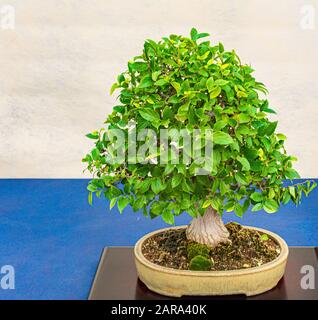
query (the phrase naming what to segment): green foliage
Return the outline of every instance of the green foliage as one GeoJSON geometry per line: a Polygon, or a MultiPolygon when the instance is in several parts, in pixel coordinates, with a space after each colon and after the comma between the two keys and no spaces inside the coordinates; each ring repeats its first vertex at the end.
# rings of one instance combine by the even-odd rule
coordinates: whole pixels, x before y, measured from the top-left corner
{"type": "Polygon", "coordinates": [[[194,257],[199,255],[204,257],[209,258],[210,248],[207,246],[203,244],[192,242],[190,242],[187,246],[187,255],[189,260],[192,260],[194,257]]]}
{"type": "Polygon", "coordinates": [[[195,256],[190,262],[189,265],[189,269],[193,271],[207,271],[211,270],[212,264],[211,260],[204,256],[198,255],[199,256],[195,256]]]}
{"type": "MultiPolygon", "coordinates": [[[[292,180],[300,177],[292,167],[294,157],[287,155],[284,145],[286,138],[282,133],[276,133],[277,121],[271,122],[267,115],[275,113],[265,97],[267,89],[252,76],[253,70],[249,65],[242,64],[235,50],[226,51],[221,43],[215,44],[203,39],[209,35],[192,28],[190,38],[177,35],[171,35],[159,41],[147,40],[144,44],[143,52],[129,61],[127,70],[120,74],[111,89],[111,93],[117,90],[119,103],[105,121],[106,127],[88,134],[87,137],[95,141],[95,148],[82,159],[94,177],[88,185],[90,204],[93,199],[92,195],[103,196],[109,199],[111,208],[117,203],[120,213],[129,203],[135,211],[142,210],[144,214],[153,218],[160,216],[169,224],[174,224],[174,216],[186,212],[193,217],[204,212],[205,208],[210,205],[222,215],[223,211],[232,211],[241,217],[251,205],[253,211],[264,210],[269,213],[277,211],[281,203],[285,204],[291,201],[298,205],[303,195],[307,196],[317,184],[313,181],[287,186],[283,184],[284,179],[292,180]],[[109,129],[122,129],[127,134],[130,121],[135,121],[136,130],[150,128],[159,136],[159,129],[185,129],[191,132],[197,129],[212,129],[214,145],[213,154],[213,166],[207,176],[195,175],[195,171],[201,164],[173,164],[172,154],[169,154],[169,164],[141,163],[109,164],[108,159],[114,157],[109,129]]],[[[158,145],[153,152],[149,152],[148,160],[160,154],[162,149],[158,145]]],[[[124,146],[126,157],[128,152],[127,142],[124,146]]]]}

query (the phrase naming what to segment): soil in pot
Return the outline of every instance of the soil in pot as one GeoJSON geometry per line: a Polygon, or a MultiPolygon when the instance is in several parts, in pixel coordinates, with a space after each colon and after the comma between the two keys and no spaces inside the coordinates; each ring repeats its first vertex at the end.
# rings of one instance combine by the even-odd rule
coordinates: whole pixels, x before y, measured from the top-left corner
{"type": "Polygon", "coordinates": [[[156,234],[148,239],[143,243],[142,250],[143,256],[151,262],[159,265],[165,267],[182,270],[187,270],[218,271],[243,269],[260,266],[273,260],[280,254],[280,246],[271,238],[267,235],[255,230],[245,228],[238,224],[232,222],[225,225],[230,234],[230,243],[224,244],[220,244],[214,248],[210,248],[206,246],[195,243],[186,239],[185,229],[169,229],[161,233],[156,234]]]}

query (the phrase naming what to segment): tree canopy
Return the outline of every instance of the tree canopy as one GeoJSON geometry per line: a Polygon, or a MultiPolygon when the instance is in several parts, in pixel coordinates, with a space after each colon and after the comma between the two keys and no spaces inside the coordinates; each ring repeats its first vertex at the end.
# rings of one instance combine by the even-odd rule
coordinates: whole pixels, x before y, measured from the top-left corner
{"type": "MultiPolygon", "coordinates": [[[[268,213],[277,212],[281,203],[285,204],[292,200],[296,205],[300,202],[303,194],[307,195],[317,184],[312,181],[286,185],[285,179],[292,180],[300,177],[292,165],[296,158],[287,154],[284,145],[286,138],[284,134],[276,132],[277,121],[271,121],[267,116],[275,113],[266,98],[267,91],[264,85],[253,77],[253,70],[250,65],[242,64],[235,50],[227,51],[221,43],[216,44],[204,40],[209,34],[199,33],[193,27],[190,37],[171,35],[158,41],[150,40],[145,41],[142,54],[129,61],[127,70],[120,74],[111,89],[111,93],[118,92],[119,105],[114,106],[112,112],[105,121],[106,127],[86,135],[95,141],[95,148],[82,159],[93,176],[88,186],[90,204],[94,193],[97,197],[104,196],[109,199],[111,208],[117,203],[120,213],[129,203],[135,211],[141,210],[152,218],[161,216],[166,223],[173,224],[174,216],[186,212],[193,217],[204,214],[205,208],[211,206],[221,214],[225,211],[232,212],[241,217],[252,205],[252,211],[264,210],[268,213]],[[173,153],[168,153],[168,163],[161,163],[155,160],[164,151],[160,141],[147,153],[142,162],[127,161],[129,141],[121,143],[126,161],[119,163],[110,163],[110,158],[114,156],[116,140],[112,139],[111,130],[116,129],[123,131],[126,139],[132,127],[132,122],[137,133],[143,129],[151,129],[159,138],[161,129],[195,131],[209,129],[213,130],[213,163],[208,174],[200,175],[195,174],[201,162],[181,163],[173,162],[173,153]]],[[[181,152],[185,145],[180,142],[176,149],[181,152]]],[[[137,148],[145,142],[146,138],[142,141],[137,141],[137,148]]]]}

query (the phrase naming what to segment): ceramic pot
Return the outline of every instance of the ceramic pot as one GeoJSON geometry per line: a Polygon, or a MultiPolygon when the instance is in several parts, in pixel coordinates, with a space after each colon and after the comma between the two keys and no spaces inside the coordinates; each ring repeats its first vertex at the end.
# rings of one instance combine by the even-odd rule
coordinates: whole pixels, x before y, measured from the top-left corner
{"type": "Polygon", "coordinates": [[[136,244],[134,249],[136,268],[140,279],[150,290],[163,295],[175,297],[190,296],[223,295],[243,294],[250,296],[259,294],[269,290],[275,287],[284,274],[288,255],[288,247],[285,241],[275,233],[258,228],[245,226],[244,228],[255,230],[266,234],[277,242],[281,249],[280,255],[272,261],[261,266],[244,269],[223,271],[202,271],[180,270],[160,266],[151,262],[144,257],[142,253],[142,246],[144,241],[156,234],[169,229],[175,229],[186,228],[187,226],[176,227],[161,229],[150,233],[141,238],[136,244]]]}

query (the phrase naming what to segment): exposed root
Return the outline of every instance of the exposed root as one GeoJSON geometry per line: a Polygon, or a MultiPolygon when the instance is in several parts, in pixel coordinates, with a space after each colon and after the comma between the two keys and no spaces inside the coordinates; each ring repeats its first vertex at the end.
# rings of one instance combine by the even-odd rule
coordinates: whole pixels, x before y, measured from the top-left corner
{"type": "Polygon", "coordinates": [[[194,241],[199,243],[204,244],[212,248],[216,247],[219,243],[229,243],[229,233],[224,224],[220,216],[212,207],[208,207],[204,215],[193,219],[190,224],[186,231],[186,235],[188,240],[194,241]]]}

